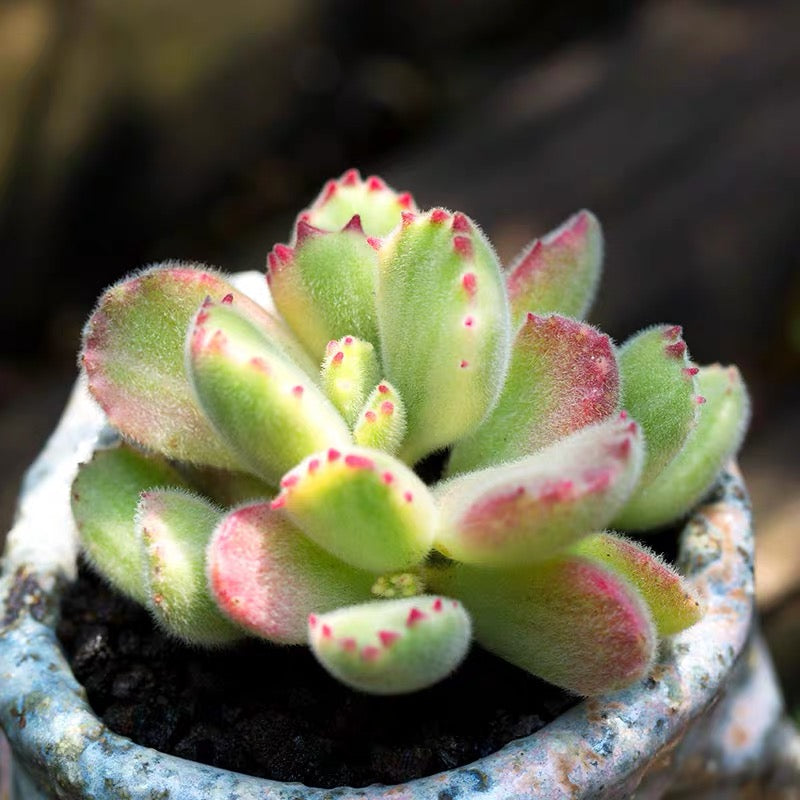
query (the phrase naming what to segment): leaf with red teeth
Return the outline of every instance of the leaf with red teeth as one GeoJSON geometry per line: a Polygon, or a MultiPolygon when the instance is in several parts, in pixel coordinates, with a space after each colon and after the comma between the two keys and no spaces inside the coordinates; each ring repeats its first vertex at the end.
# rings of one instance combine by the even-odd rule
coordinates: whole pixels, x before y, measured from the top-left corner
{"type": "Polygon", "coordinates": [[[599,222],[590,211],[582,211],[567,220],[564,224],[541,239],[536,239],[522,251],[509,269],[507,284],[514,323],[521,322],[529,310],[538,313],[556,312],[576,318],[583,318],[591,306],[600,278],[603,256],[603,236],[599,222]]]}
{"type": "Polygon", "coordinates": [[[265,310],[237,291],[216,273],[186,265],[165,265],[134,275],[113,286],[103,294],[84,331],[82,362],[89,379],[89,388],[114,425],[127,437],[172,458],[227,468],[236,468],[237,458],[208,423],[196,402],[184,371],[184,344],[187,328],[203,298],[210,297],[219,302],[223,300],[260,327],[276,346],[298,357],[301,366],[316,371],[281,324],[265,310]]]}
{"type": "Polygon", "coordinates": [[[653,481],[634,495],[620,512],[614,522],[615,526],[633,530],[642,530],[665,525],[685,515],[707,492],[719,476],[720,471],[741,445],[748,423],[750,406],[746,388],[736,367],[712,366],[701,368],[697,375],[697,389],[706,402],[700,405],[698,422],[681,451],[653,481]]]}
{"type": "Polygon", "coordinates": [[[641,437],[635,423],[620,418],[583,429],[539,452],[515,462],[466,474],[441,484],[435,492],[440,512],[434,546],[446,555],[460,561],[491,566],[510,566],[548,558],[588,533],[606,525],[618,512],[635,488],[640,474],[643,452],[641,437]]]}
{"type": "Polygon", "coordinates": [[[134,520],[135,513],[141,492],[156,487],[184,487],[185,483],[179,474],[161,458],[146,455],[124,443],[113,448],[95,451],[90,462],[81,465],[71,491],[72,510],[76,523],[83,552],[93,567],[118,590],[142,604],[146,602],[147,596],[143,580],[143,558],[134,520]]]}
{"type": "Polygon", "coordinates": [[[222,612],[238,625],[259,636],[281,644],[301,644],[307,641],[306,629],[308,616],[312,611],[323,612],[348,604],[360,602],[369,596],[374,576],[351,567],[334,558],[312,542],[283,514],[265,502],[236,509],[225,516],[214,532],[207,550],[207,575],[209,588],[222,612]]]}
{"type": "Polygon", "coordinates": [[[303,221],[298,222],[294,248],[277,245],[268,257],[268,276],[272,297],[276,306],[307,350],[317,361],[322,359],[327,341],[350,334],[377,345],[377,325],[374,301],[378,254],[367,240],[357,215],[341,230],[326,232],[303,221]]]}
{"type": "Polygon", "coordinates": [[[205,568],[205,553],[210,538],[223,513],[201,497],[179,490],[149,490],[142,493],[136,512],[136,526],[142,548],[144,567],[144,588],[147,595],[147,606],[158,624],[171,634],[189,643],[207,646],[224,645],[242,637],[243,632],[220,613],[208,589],[205,568]]]}
{"type": "Polygon", "coordinates": [[[272,504],[284,509],[288,516],[314,541],[333,555],[356,567],[378,573],[405,569],[422,561],[431,548],[435,518],[433,498],[424,483],[405,465],[382,451],[352,447],[312,455],[281,479],[282,492],[272,504]]]}
{"type": "Polygon", "coordinates": [[[466,216],[436,209],[421,216],[410,215],[385,241],[379,253],[380,264],[377,301],[383,367],[405,402],[409,431],[399,454],[409,464],[469,433],[483,419],[498,397],[507,366],[510,328],[507,303],[497,260],[486,238],[466,216]]]}
{"type": "Polygon", "coordinates": [[[367,400],[354,426],[353,433],[356,444],[394,454],[400,446],[407,429],[407,424],[405,407],[398,393],[388,381],[383,381],[376,386],[367,400]]]}
{"type": "Polygon", "coordinates": [[[389,233],[400,221],[402,212],[416,212],[417,208],[410,193],[397,193],[375,175],[362,180],[357,170],[350,169],[337,180],[329,181],[309,209],[301,213],[298,219],[326,231],[338,231],[356,215],[360,216],[364,231],[368,237],[381,237],[389,233]]]}
{"type": "Polygon", "coordinates": [[[325,669],[340,681],[358,690],[374,694],[389,695],[412,692],[433,685],[454,671],[467,653],[471,638],[471,624],[468,614],[458,601],[440,597],[418,596],[396,600],[381,600],[336,610],[323,615],[312,615],[309,621],[309,640],[314,654],[325,669]]]}
{"type": "Polygon", "coordinates": [[[347,423],[352,426],[357,418],[370,392],[380,377],[379,367],[376,353],[372,344],[347,334],[339,340],[332,340],[328,343],[321,371],[323,389],[342,415],[347,423]]]}
{"type": "Polygon", "coordinates": [[[474,433],[455,444],[448,466],[448,474],[457,474],[474,469],[517,459],[530,454],[582,428],[608,418],[617,408],[619,396],[619,373],[613,346],[609,338],[587,324],[556,315],[541,317],[528,313],[512,344],[510,367],[500,398],[489,416],[474,433]]]}
{"type": "Polygon", "coordinates": [[[698,412],[696,380],[691,371],[686,345],[681,336],[681,327],[661,325],[643,330],[625,342],[619,351],[618,356],[623,390],[622,405],[641,425],[645,436],[647,452],[641,480],[642,487],[648,485],[682,449],[696,421],[698,412]]]}
{"type": "Polygon", "coordinates": [[[241,464],[268,482],[276,484],[283,473],[305,456],[323,447],[348,444],[351,439],[344,421],[330,402],[306,375],[268,340],[255,326],[229,306],[205,304],[197,315],[187,340],[187,370],[200,405],[222,438],[237,455],[241,464]]]}
{"type": "Polygon", "coordinates": [[[618,572],[637,590],[648,605],[659,635],[664,636],[672,635],[696,623],[702,616],[702,609],[698,598],[677,572],[652,551],[626,538],[608,533],[599,533],[582,539],[569,550],[572,555],[580,556],[618,572]]]}
{"type": "Polygon", "coordinates": [[[519,569],[490,570],[464,565],[455,565],[439,571],[431,581],[441,591],[461,598],[470,610],[474,623],[476,640],[488,650],[527,671],[576,694],[590,696],[620,689],[644,677],[652,664],[656,642],[654,626],[647,606],[635,590],[621,575],[583,558],[568,555],[519,569]]]}

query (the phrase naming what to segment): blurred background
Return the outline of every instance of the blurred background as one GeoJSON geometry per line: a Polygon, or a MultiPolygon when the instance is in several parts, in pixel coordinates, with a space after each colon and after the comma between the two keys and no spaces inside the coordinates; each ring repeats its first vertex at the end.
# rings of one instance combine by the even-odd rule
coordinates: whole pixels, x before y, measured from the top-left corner
{"type": "Polygon", "coordinates": [[[463,210],[483,224],[506,263],[531,237],[543,234],[581,206],[592,208],[604,223],[607,239],[606,274],[593,320],[619,341],[649,322],[682,322],[695,360],[739,363],[754,396],[754,419],[741,462],[752,492],[759,535],[758,595],[765,627],[790,704],[800,714],[800,81],[800,4],[795,0],[615,0],[409,0],[389,4],[364,0],[3,0],[0,4],[0,267],[5,284],[0,303],[0,531],[9,527],[20,476],[53,427],[73,380],[80,329],[101,289],[137,266],[169,258],[203,261],[231,270],[262,268],[269,247],[288,238],[293,215],[315,195],[324,180],[352,166],[380,174],[398,189],[412,189],[421,207],[437,204],[463,210]]]}

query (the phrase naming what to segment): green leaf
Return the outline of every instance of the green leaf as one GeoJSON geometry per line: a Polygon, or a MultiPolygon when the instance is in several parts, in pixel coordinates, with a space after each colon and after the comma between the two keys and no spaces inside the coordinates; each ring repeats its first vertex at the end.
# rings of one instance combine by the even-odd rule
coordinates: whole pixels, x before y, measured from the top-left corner
{"type": "Polygon", "coordinates": [[[139,497],[143,491],[157,487],[184,487],[185,483],[179,474],[160,457],[148,456],[125,443],[112,448],[96,451],[88,463],[82,464],[72,487],[71,498],[72,510],[84,553],[93,567],[117,589],[143,605],[148,597],[143,578],[144,571],[143,558],[134,520],[139,497]]]}
{"type": "Polygon", "coordinates": [[[510,367],[500,398],[489,416],[476,431],[455,444],[448,466],[450,475],[517,459],[533,453],[582,428],[608,418],[617,409],[619,397],[619,373],[613,346],[609,338],[589,325],[557,315],[541,317],[528,313],[512,344],[510,367]]]}
{"type": "Polygon", "coordinates": [[[541,239],[536,239],[522,251],[509,268],[507,282],[513,321],[515,325],[522,322],[527,312],[545,313],[557,312],[570,317],[583,318],[589,310],[597,289],[602,267],[604,245],[601,227],[595,216],[590,211],[582,211],[570,218],[561,226],[541,239]]]}
{"type": "Polygon", "coordinates": [[[313,381],[268,340],[255,326],[229,306],[206,303],[197,315],[187,341],[187,370],[199,403],[221,437],[237,455],[239,463],[271,484],[277,484],[282,474],[308,454],[328,446],[343,446],[352,440],[343,419],[313,381]]]}
{"type": "Polygon", "coordinates": [[[469,647],[471,636],[470,618],[460,602],[443,597],[419,596],[394,600],[381,600],[340,609],[323,615],[312,615],[309,620],[309,639],[314,654],[326,670],[339,680],[355,689],[374,694],[389,695],[416,691],[432,685],[450,674],[462,661],[469,647]]]}
{"type": "Polygon", "coordinates": [[[466,216],[435,209],[421,216],[405,215],[403,224],[385,240],[379,252],[380,267],[377,302],[384,370],[406,405],[409,432],[400,452],[407,464],[468,434],[485,417],[499,395],[507,365],[510,333],[507,302],[497,260],[486,238],[466,216]]]}
{"type": "Polygon", "coordinates": [[[429,551],[432,543],[436,512],[433,498],[424,483],[405,465],[384,452],[351,446],[342,450],[332,449],[312,455],[285,476],[281,482],[282,490],[272,507],[281,508],[318,545],[352,566],[378,573],[405,569],[421,562],[429,551]]]}
{"type": "Polygon", "coordinates": [[[608,533],[599,533],[583,539],[570,549],[571,554],[583,557],[618,572],[637,590],[647,604],[652,615],[658,634],[662,636],[672,635],[696,623],[702,616],[702,608],[698,598],[677,572],[652,551],[647,548],[621,536],[608,533]]]}
{"type": "Polygon", "coordinates": [[[549,557],[585,535],[608,523],[618,512],[637,484],[643,458],[642,442],[637,425],[625,419],[617,418],[583,429],[535,454],[511,463],[466,474],[441,484],[435,491],[440,513],[434,546],[450,558],[469,563],[503,566],[527,563],[549,557]]]}
{"type": "Polygon", "coordinates": [[[698,391],[705,402],[699,405],[699,419],[682,450],[651,483],[635,493],[614,520],[614,526],[632,530],[643,530],[663,526],[687,514],[714,484],[726,462],[738,451],[745,434],[749,418],[750,406],[746,388],[736,367],[714,366],[701,368],[697,376],[698,391]]]}
{"type": "Polygon", "coordinates": [[[374,302],[377,274],[377,252],[365,235],[357,215],[341,231],[326,232],[302,221],[298,222],[294,248],[278,244],[268,256],[268,277],[271,293],[276,306],[310,354],[318,360],[322,359],[327,341],[350,334],[377,345],[377,322],[374,302]]]}
{"type": "Polygon", "coordinates": [[[376,353],[372,344],[349,335],[337,340],[331,340],[326,347],[326,355],[321,368],[322,386],[328,397],[340,412],[347,423],[352,426],[357,418],[369,394],[379,379],[380,372],[376,353]]]}
{"type": "Polygon", "coordinates": [[[189,643],[207,646],[217,646],[230,643],[242,637],[244,632],[220,613],[208,589],[205,566],[205,552],[212,533],[222,517],[222,512],[202,498],[180,490],[149,490],[142,493],[136,513],[136,525],[142,547],[147,605],[158,624],[171,634],[189,643]]]}
{"type": "Polygon", "coordinates": [[[649,484],[682,449],[697,419],[698,407],[696,383],[694,376],[697,370],[690,365],[686,345],[682,338],[680,326],[661,326],[645,329],[624,343],[619,352],[619,362],[623,388],[622,405],[639,423],[644,431],[647,453],[641,481],[642,486],[649,484]]]}
{"type": "Polygon", "coordinates": [[[229,303],[261,329],[274,345],[298,358],[300,367],[317,372],[280,322],[230,285],[217,273],[187,265],[167,264],[134,275],[111,287],[103,294],[84,331],[82,362],[88,376],[90,391],[106,413],[111,423],[127,437],[171,458],[226,468],[236,468],[238,460],[206,420],[195,399],[184,371],[184,345],[187,327],[205,297],[229,303]]]}
{"type": "Polygon", "coordinates": [[[537,676],[579,695],[592,696],[620,689],[644,677],[652,664],[656,644],[655,629],[647,606],[630,584],[620,575],[587,559],[568,555],[518,569],[491,570],[465,565],[454,565],[430,576],[430,583],[444,593],[461,598],[473,618],[476,640],[490,651],[537,676]]]}
{"type": "Polygon", "coordinates": [[[407,430],[407,417],[404,403],[391,383],[384,381],[377,385],[368,398],[355,423],[353,433],[356,444],[394,454],[399,449],[407,430]]]}
{"type": "Polygon", "coordinates": [[[307,618],[312,611],[323,612],[369,598],[374,575],[351,567],[331,556],[307,538],[282,512],[271,509],[267,502],[240,507],[226,515],[213,534],[207,553],[207,566],[209,587],[221,611],[238,625],[259,636],[281,644],[301,644],[307,641],[307,618]]]}

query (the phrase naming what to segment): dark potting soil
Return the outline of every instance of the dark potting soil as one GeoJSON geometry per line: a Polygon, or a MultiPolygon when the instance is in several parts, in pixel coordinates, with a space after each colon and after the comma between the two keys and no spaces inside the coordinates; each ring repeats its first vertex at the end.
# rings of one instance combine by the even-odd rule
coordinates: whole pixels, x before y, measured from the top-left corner
{"type": "Polygon", "coordinates": [[[325,788],[343,785],[358,787],[375,783],[394,784],[465,765],[539,729],[575,703],[577,699],[474,646],[466,660],[453,676],[428,690],[399,697],[374,697],[351,691],[325,674],[306,647],[277,647],[251,639],[233,649],[207,652],[186,647],[157,630],[144,610],[115,593],[83,567],[79,578],[64,594],[58,633],[74,673],[87,690],[90,703],[110,729],[137,742],[177,756],[244,773],[325,788]]]}

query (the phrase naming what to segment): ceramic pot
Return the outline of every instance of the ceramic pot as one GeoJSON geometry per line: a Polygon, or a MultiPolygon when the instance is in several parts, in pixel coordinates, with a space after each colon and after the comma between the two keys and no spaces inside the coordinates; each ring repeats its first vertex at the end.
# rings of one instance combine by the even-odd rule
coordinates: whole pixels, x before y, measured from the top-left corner
{"type": "Polygon", "coordinates": [[[462,768],[391,787],[315,789],[236,774],[156,752],[111,732],[93,712],[62,654],[55,633],[60,591],[76,572],[77,541],[69,506],[69,489],[77,467],[109,435],[101,413],[80,383],[75,389],[60,424],[24,481],[16,522],[8,536],[0,595],[3,616],[0,631],[0,719],[14,757],[11,797],[18,800],[46,798],[112,798],[190,800],[225,798],[272,800],[519,800],[523,798],[591,798],[662,797],[670,786],[716,784],[724,778],[763,769],[764,751],[780,729],[781,703],[765,654],[757,645],[743,658],[752,638],[753,596],[753,538],[748,500],[739,474],[731,468],[713,497],[694,514],[681,535],[679,566],[706,600],[708,610],[700,623],[663,644],[658,662],[649,677],[626,690],[582,702],[533,736],[512,742],[494,754],[462,768]],[[730,732],[743,697],[749,702],[749,718],[736,738],[730,732]]]}

